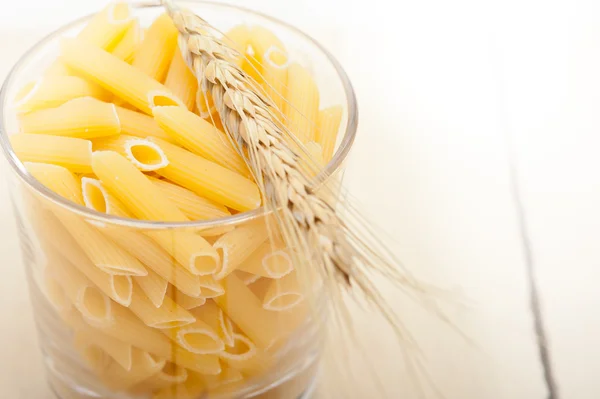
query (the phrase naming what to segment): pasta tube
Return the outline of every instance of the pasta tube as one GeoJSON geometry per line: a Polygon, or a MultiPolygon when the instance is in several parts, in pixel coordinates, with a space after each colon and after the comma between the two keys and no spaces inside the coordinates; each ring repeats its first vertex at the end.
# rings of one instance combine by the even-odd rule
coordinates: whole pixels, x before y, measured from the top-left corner
{"type": "Polygon", "coordinates": [[[170,17],[166,14],[163,14],[155,20],[146,32],[140,46],[136,51],[132,65],[150,77],[160,82],[164,81],[171,60],[177,46],[178,31],[170,17]]]}
{"type": "Polygon", "coordinates": [[[142,382],[132,389],[133,392],[140,392],[140,393],[157,391],[175,384],[183,384],[188,379],[188,372],[186,369],[171,362],[167,361],[162,370],[142,382]]]}
{"type": "Polygon", "coordinates": [[[221,259],[221,266],[215,275],[216,280],[223,279],[239,267],[247,258],[252,253],[264,242],[268,239],[269,233],[265,221],[261,219],[257,222],[249,223],[238,227],[232,231],[225,234],[218,239],[213,245],[221,259]]]}
{"type": "Polygon", "coordinates": [[[124,135],[134,136],[139,138],[156,137],[166,141],[172,142],[171,137],[158,126],[153,117],[131,110],[122,107],[116,106],[116,111],[121,124],[121,133],[124,135]]]}
{"type": "Polygon", "coordinates": [[[285,92],[286,103],[284,107],[284,113],[288,129],[303,143],[314,140],[318,113],[319,111],[319,93],[318,88],[311,75],[305,68],[296,63],[288,66],[288,74],[287,89],[285,92]]]}
{"type": "Polygon", "coordinates": [[[234,171],[244,176],[248,176],[249,172],[248,168],[227,137],[210,123],[185,108],[176,106],[153,107],[153,115],[159,126],[164,130],[179,144],[190,151],[202,157],[234,171]]]}
{"type": "Polygon", "coordinates": [[[110,94],[97,85],[79,77],[73,76],[44,76],[39,79],[26,85],[18,94],[15,99],[15,109],[19,112],[26,113],[43,109],[54,108],[64,104],[73,99],[84,97],[92,97],[104,101],[109,99],[110,94]]]}
{"type": "Polygon", "coordinates": [[[132,366],[132,345],[124,343],[97,330],[89,327],[76,330],[74,335],[75,345],[80,347],[95,346],[101,349],[107,354],[118,364],[127,371],[131,370],[132,366]]]}
{"type": "Polygon", "coordinates": [[[194,111],[195,108],[196,94],[198,90],[198,83],[196,78],[186,63],[179,47],[176,47],[173,56],[164,84],[169,89],[183,102],[190,111],[194,111]]]}
{"type": "Polygon", "coordinates": [[[140,288],[153,305],[157,308],[159,308],[163,305],[168,286],[168,281],[160,276],[150,269],[147,276],[140,276],[134,278],[136,283],[140,288]]]}
{"type": "Polygon", "coordinates": [[[134,20],[131,7],[125,0],[111,3],[100,12],[96,14],[78,35],[78,39],[84,40],[88,43],[103,49],[110,50],[115,46],[118,40],[130,26],[134,20]]]}
{"type": "Polygon", "coordinates": [[[192,323],[181,327],[172,328],[163,330],[165,334],[183,348],[192,353],[201,354],[215,354],[219,353],[225,349],[225,344],[219,336],[217,332],[211,328],[208,324],[199,319],[192,323]]]}
{"type": "Polygon", "coordinates": [[[147,114],[151,114],[151,108],[156,102],[154,93],[164,93],[161,98],[173,104],[177,104],[172,94],[160,83],[141,72],[136,68],[100,49],[87,46],[82,40],[72,39],[64,39],[61,43],[61,53],[62,57],[69,67],[84,75],[104,88],[147,114]]]}
{"type": "Polygon", "coordinates": [[[72,137],[84,139],[109,136],[119,134],[121,130],[119,119],[113,104],[105,103],[91,97],[84,97],[71,100],[58,107],[40,110],[21,116],[20,121],[21,133],[40,134],[72,137]]]}
{"type": "Polygon", "coordinates": [[[170,162],[168,166],[157,171],[162,176],[202,196],[229,207],[241,211],[255,209],[260,205],[261,201],[260,193],[255,183],[242,176],[220,166],[181,148],[155,138],[148,139],[159,145],[167,156],[170,162]]]}
{"type": "Polygon", "coordinates": [[[321,144],[323,151],[323,159],[325,162],[329,162],[333,156],[343,112],[342,106],[333,106],[319,111],[317,122],[317,130],[316,141],[321,144]]]}
{"type": "Polygon", "coordinates": [[[120,134],[122,135],[98,139],[93,141],[93,145],[94,151],[114,151],[124,156],[137,168],[142,171],[153,171],[165,167],[169,162],[166,156],[162,150],[158,145],[147,140],[131,136],[120,134]]]}
{"type": "Polygon", "coordinates": [[[100,376],[107,386],[115,390],[124,390],[129,388],[159,372],[163,368],[166,363],[166,359],[160,359],[144,351],[133,348],[132,355],[132,365],[129,371],[116,362],[111,362],[107,368],[102,372],[100,376]]]}
{"type": "Polygon", "coordinates": [[[216,332],[221,340],[223,342],[228,346],[234,346],[234,339],[233,337],[234,331],[232,323],[228,316],[224,313],[222,309],[217,306],[213,300],[208,300],[203,306],[196,308],[191,311],[192,315],[198,320],[203,322],[216,332]]]}
{"type": "Polygon", "coordinates": [[[204,305],[208,299],[204,297],[194,297],[187,295],[174,287],[175,286],[169,286],[167,290],[167,295],[176,303],[182,307],[187,310],[191,310],[204,305]]]}
{"type": "Polygon", "coordinates": [[[92,144],[89,140],[67,137],[54,136],[35,134],[18,134],[10,136],[11,145],[16,154],[22,162],[30,162],[54,164],[64,167],[75,173],[88,173],[92,172],[91,165],[92,144]]]}
{"type": "Polygon", "coordinates": [[[194,317],[187,311],[178,305],[169,298],[165,296],[162,305],[157,308],[144,293],[137,281],[134,284],[134,288],[131,305],[129,307],[133,313],[137,315],[144,323],[150,327],[161,329],[165,328],[168,329],[184,326],[194,322],[194,317]]]}
{"type": "Polygon", "coordinates": [[[114,56],[130,64],[133,61],[136,51],[140,45],[142,38],[142,31],[137,20],[134,20],[125,33],[121,40],[119,41],[111,52],[114,56]]]}
{"type": "Polygon", "coordinates": [[[130,219],[131,215],[126,209],[124,205],[103,186],[100,180],[87,177],[82,177],[81,182],[83,201],[85,206],[98,212],[130,219]]]}
{"type": "Polygon", "coordinates": [[[268,310],[275,311],[283,311],[291,309],[300,303],[304,300],[304,295],[301,290],[296,273],[291,273],[281,278],[272,280],[263,298],[263,307],[268,310]]]}
{"type": "Polygon", "coordinates": [[[237,269],[260,276],[270,278],[281,278],[293,271],[293,265],[292,260],[289,255],[287,249],[283,248],[281,243],[277,242],[265,241],[258,249],[251,253],[248,257],[237,269]]]}
{"type": "MultiPolygon", "coordinates": [[[[92,160],[92,166],[95,173],[103,183],[133,214],[142,219],[164,221],[185,221],[189,220],[161,191],[154,186],[152,182],[123,157],[115,152],[107,151],[102,151],[93,153],[92,160]]],[[[194,274],[204,275],[213,273],[217,268],[219,261],[218,253],[200,236],[192,233],[177,231],[166,231],[162,232],[148,232],[147,234],[194,274]]]]}

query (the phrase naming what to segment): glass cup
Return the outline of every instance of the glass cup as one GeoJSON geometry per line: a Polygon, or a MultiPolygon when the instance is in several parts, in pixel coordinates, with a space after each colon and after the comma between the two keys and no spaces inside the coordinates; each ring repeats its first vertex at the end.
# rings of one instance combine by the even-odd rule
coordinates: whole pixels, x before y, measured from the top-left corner
{"type": "MultiPolygon", "coordinates": [[[[136,220],[103,214],[68,201],[47,188],[31,176],[10,147],[9,136],[18,131],[17,116],[13,109],[15,95],[25,84],[38,77],[57,56],[59,38],[76,34],[91,17],[84,17],[49,35],[26,53],[9,74],[0,94],[1,145],[9,165],[9,184],[40,342],[51,388],[61,398],[200,398],[207,392],[209,398],[289,398],[308,397],[316,379],[320,351],[319,329],[325,322],[325,312],[309,311],[302,290],[277,286],[274,282],[291,270],[290,249],[267,238],[250,239],[272,227],[263,208],[213,220],[174,223],[136,220]],[[211,244],[222,243],[220,256],[227,250],[232,263],[237,259],[242,266],[223,280],[187,273],[176,259],[183,243],[201,236],[211,244]],[[241,236],[243,242],[229,242],[227,236],[245,229],[253,233],[241,236]],[[140,265],[151,274],[145,276],[122,272],[127,266],[134,269],[140,265]],[[189,324],[190,313],[196,322],[189,324]]],[[[288,47],[290,58],[311,69],[320,90],[322,106],[342,104],[344,109],[336,154],[317,179],[332,187],[341,179],[342,168],[355,136],[357,125],[357,107],[351,84],[338,62],[314,40],[294,28],[272,18],[241,8],[208,2],[180,1],[180,5],[190,9],[223,31],[241,23],[261,25],[273,31],[288,47]]],[[[136,16],[146,25],[164,10],[156,5],[139,3],[134,5],[136,16]]],[[[320,295],[313,303],[317,309],[325,308],[326,295],[320,295]]],[[[307,256],[299,267],[311,267],[311,258],[307,256]]]]}

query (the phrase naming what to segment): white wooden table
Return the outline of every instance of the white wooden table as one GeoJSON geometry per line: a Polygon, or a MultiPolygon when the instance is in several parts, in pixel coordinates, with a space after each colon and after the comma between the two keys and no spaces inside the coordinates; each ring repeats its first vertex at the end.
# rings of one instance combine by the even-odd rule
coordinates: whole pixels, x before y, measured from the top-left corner
{"type": "MultiPolygon", "coordinates": [[[[361,116],[359,135],[346,175],[347,188],[363,205],[363,210],[395,240],[398,255],[421,276],[469,298],[468,307],[446,306],[454,321],[475,342],[475,347],[382,284],[383,293],[393,301],[418,339],[434,382],[447,399],[591,399],[600,397],[600,343],[600,295],[595,278],[600,276],[600,248],[596,243],[600,227],[600,140],[600,27],[600,3],[592,0],[544,2],[535,0],[493,2],[428,0],[399,2],[392,10],[384,0],[364,1],[316,0],[295,3],[255,0],[253,6],[297,25],[328,46],[345,66],[356,88],[361,116]],[[532,308],[532,298],[540,302],[538,314],[532,308]],[[511,175],[511,158],[518,173],[511,175]],[[541,318],[541,329],[536,332],[535,323],[541,318]]],[[[10,207],[4,189],[0,195],[0,258],[3,262],[4,278],[0,279],[0,307],[2,350],[0,365],[0,398],[50,398],[45,384],[10,207]]],[[[63,6],[45,2],[31,8],[32,1],[10,4],[0,17],[1,78],[22,52],[50,29],[104,4],[99,0],[80,2],[65,0],[63,6]]],[[[401,350],[382,322],[367,312],[356,312],[356,329],[361,342],[378,371],[387,398],[413,398],[418,396],[403,367],[401,350]]],[[[360,355],[349,353],[351,377],[328,374],[329,385],[341,390],[331,398],[378,398],[360,355]]]]}

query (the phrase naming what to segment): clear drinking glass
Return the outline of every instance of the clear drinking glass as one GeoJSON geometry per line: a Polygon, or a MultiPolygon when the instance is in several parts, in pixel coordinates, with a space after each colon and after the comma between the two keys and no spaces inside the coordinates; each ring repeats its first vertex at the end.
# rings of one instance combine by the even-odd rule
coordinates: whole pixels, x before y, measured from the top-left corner
{"type": "MultiPolygon", "coordinates": [[[[194,375],[190,370],[214,369],[214,359],[184,352],[171,335],[177,320],[162,321],[154,312],[150,317],[138,302],[135,314],[117,301],[126,304],[132,291],[134,302],[145,277],[112,276],[97,268],[94,257],[102,257],[106,241],[145,263],[162,263],[162,278],[169,282],[167,297],[174,303],[193,302],[194,285],[177,271],[177,263],[149,237],[160,237],[171,242],[174,248],[185,235],[198,234],[213,242],[226,232],[246,226],[264,223],[264,210],[260,209],[214,220],[179,223],[142,221],[102,214],[68,201],[43,186],[28,173],[11,148],[8,137],[19,130],[12,102],[20,88],[38,76],[57,57],[59,37],[75,35],[90,18],[85,17],[62,28],[48,36],[27,52],[12,70],[4,84],[0,96],[1,144],[9,166],[9,184],[33,306],[50,387],[61,398],[121,398],[150,397],[148,378],[153,377],[154,393],[163,388],[162,398],[200,398],[206,389],[210,389],[210,397],[235,398],[290,398],[307,397],[316,377],[319,352],[318,326],[325,321],[301,305],[284,312],[268,311],[253,335],[262,341],[253,357],[244,360],[243,355],[248,349],[242,341],[228,350],[232,356],[216,360],[222,373],[217,376],[194,375]],[[226,383],[228,378],[235,379],[242,373],[244,382],[226,383]],[[179,388],[163,390],[170,384],[179,388]]],[[[314,40],[294,28],[272,18],[241,8],[208,2],[180,1],[181,5],[191,9],[223,31],[241,23],[261,25],[275,32],[287,46],[292,59],[311,69],[320,89],[322,106],[342,104],[344,109],[336,154],[320,177],[338,181],[356,132],[357,122],[356,102],[350,82],[338,62],[314,40]]],[[[239,292],[252,293],[254,299],[265,293],[245,287],[242,274],[235,280],[242,283],[234,295],[225,295],[219,306],[235,313],[247,311],[239,292]]],[[[230,327],[216,306],[217,313],[206,312],[206,318],[216,317],[219,321],[215,328],[231,340],[231,333],[249,335],[243,321],[234,320],[230,327]]],[[[139,3],[134,5],[136,14],[144,26],[164,11],[159,6],[139,3]]],[[[211,280],[201,287],[204,296],[218,295],[219,286],[210,288],[211,280]]],[[[192,348],[196,339],[201,348],[205,335],[183,335],[192,348]]],[[[284,267],[285,258],[272,257],[274,267],[284,267]]],[[[176,305],[159,307],[169,316],[176,311],[176,305]]],[[[226,289],[236,290],[235,284],[227,283],[226,289]]],[[[306,268],[311,266],[310,259],[306,259],[306,268]]]]}

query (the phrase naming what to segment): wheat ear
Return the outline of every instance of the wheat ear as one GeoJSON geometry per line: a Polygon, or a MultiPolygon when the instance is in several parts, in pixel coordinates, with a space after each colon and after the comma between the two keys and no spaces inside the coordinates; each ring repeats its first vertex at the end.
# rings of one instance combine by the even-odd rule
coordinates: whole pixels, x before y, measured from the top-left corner
{"type": "Polygon", "coordinates": [[[340,295],[339,285],[346,288],[375,307],[387,320],[404,342],[416,344],[373,283],[372,276],[379,274],[396,283],[414,294],[424,293],[421,285],[415,280],[386,251],[378,252],[369,241],[362,240],[361,233],[344,221],[332,200],[318,194],[314,188],[314,179],[303,166],[304,160],[301,155],[304,149],[296,139],[294,146],[288,143],[294,137],[272,111],[275,107],[271,100],[265,96],[253,79],[238,67],[233,60],[239,55],[237,51],[216,37],[212,32],[216,31],[210,24],[190,11],[176,7],[170,0],[163,0],[163,4],[180,32],[180,45],[184,58],[198,79],[200,89],[210,94],[227,133],[248,165],[255,178],[263,196],[263,201],[268,210],[274,211],[275,219],[287,245],[298,249],[304,257],[297,260],[309,258],[316,264],[326,284],[335,287],[334,294],[340,295]]]}

